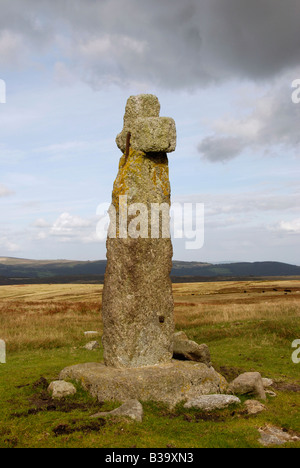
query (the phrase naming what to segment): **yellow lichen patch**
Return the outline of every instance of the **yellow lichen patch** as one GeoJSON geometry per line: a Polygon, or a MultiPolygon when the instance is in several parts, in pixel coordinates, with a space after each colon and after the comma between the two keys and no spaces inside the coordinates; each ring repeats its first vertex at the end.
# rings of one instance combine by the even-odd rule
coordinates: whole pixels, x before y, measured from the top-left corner
{"type": "Polygon", "coordinates": [[[169,174],[168,166],[162,164],[158,164],[154,166],[152,173],[152,179],[154,186],[159,186],[164,196],[167,197],[170,195],[170,191],[169,174]]]}
{"type": "Polygon", "coordinates": [[[154,157],[150,157],[142,152],[130,149],[128,157],[122,155],[119,166],[119,172],[114,184],[113,197],[113,204],[118,212],[119,208],[119,197],[125,195],[129,196],[133,192],[137,195],[133,202],[153,202],[162,196],[168,200],[161,200],[161,202],[168,201],[170,194],[169,171],[167,161],[162,162],[162,157],[158,156],[157,162],[154,157]]]}
{"type": "Polygon", "coordinates": [[[119,163],[119,171],[116,179],[114,183],[112,198],[112,202],[118,212],[119,209],[119,197],[128,194],[129,189],[128,180],[128,176],[129,168],[131,167],[131,163],[133,158],[133,152],[130,148],[129,154],[127,158],[123,154],[119,163]]]}
{"type": "MultiPolygon", "coordinates": [[[[116,211],[116,237],[119,238],[119,217],[120,213],[125,214],[127,210],[132,204],[139,203],[146,205],[149,210],[149,219],[148,217],[149,227],[151,224],[151,212],[150,208],[151,204],[170,204],[170,188],[169,177],[168,160],[165,153],[149,154],[134,150],[130,148],[128,156],[122,155],[119,165],[119,171],[116,179],[114,185],[112,197],[112,203],[116,211]]],[[[131,219],[128,215],[127,224],[131,223],[131,219]]],[[[126,219],[122,218],[124,228],[124,220],[126,224],[126,219]]]]}

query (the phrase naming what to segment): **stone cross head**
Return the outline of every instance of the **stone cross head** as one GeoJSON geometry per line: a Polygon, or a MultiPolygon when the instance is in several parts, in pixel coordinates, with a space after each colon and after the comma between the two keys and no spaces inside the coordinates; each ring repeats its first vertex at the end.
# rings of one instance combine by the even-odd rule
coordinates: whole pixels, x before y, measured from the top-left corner
{"type": "Polygon", "coordinates": [[[130,145],[133,150],[140,151],[147,153],[158,153],[162,152],[169,153],[175,151],[176,145],[176,128],[174,119],[167,117],[159,117],[160,109],[160,103],[156,96],[149,94],[140,94],[142,95],[132,96],[127,101],[124,118],[124,126],[122,132],[117,136],[116,141],[118,147],[124,154],[128,146],[130,137],[130,145]]]}

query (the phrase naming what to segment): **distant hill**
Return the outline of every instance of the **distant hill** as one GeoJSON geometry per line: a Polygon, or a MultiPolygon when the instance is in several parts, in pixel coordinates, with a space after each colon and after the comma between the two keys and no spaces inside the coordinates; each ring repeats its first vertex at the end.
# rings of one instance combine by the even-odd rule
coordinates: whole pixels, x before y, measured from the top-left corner
{"type": "Polygon", "coordinates": [[[252,263],[248,262],[213,264],[205,264],[190,262],[182,262],[174,261],[172,275],[181,276],[207,276],[212,277],[217,276],[234,277],[263,276],[261,277],[270,276],[295,276],[300,275],[300,266],[293,265],[277,262],[254,262],[252,263]]]}
{"type": "Polygon", "coordinates": [[[58,282],[57,279],[61,278],[63,283],[64,282],[72,282],[72,280],[83,280],[87,277],[92,277],[97,276],[103,277],[105,272],[106,265],[106,261],[77,261],[59,260],[53,261],[17,259],[15,258],[0,258],[0,284],[24,283],[24,282],[28,283],[30,281],[43,283],[52,282],[55,278],[54,282],[58,282]],[[67,277],[67,281],[62,279],[67,277]],[[7,279],[8,283],[5,282],[7,279]]]}
{"type": "MultiPolygon", "coordinates": [[[[103,283],[106,264],[106,260],[94,261],[80,261],[58,260],[53,261],[41,260],[34,260],[0,257],[0,284],[51,283],[103,283]]],[[[192,262],[174,261],[171,275],[174,282],[212,281],[213,280],[237,279],[268,277],[283,277],[300,276],[300,266],[277,262],[257,262],[251,263],[247,262],[214,264],[197,262],[192,262]]]]}

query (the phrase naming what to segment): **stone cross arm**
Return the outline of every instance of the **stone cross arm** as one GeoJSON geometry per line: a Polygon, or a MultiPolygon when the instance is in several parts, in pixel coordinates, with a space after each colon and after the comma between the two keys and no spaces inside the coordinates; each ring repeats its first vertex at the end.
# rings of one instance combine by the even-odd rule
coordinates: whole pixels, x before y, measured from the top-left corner
{"type": "Polygon", "coordinates": [[[167,117],[159,117],[160,109],[160,103],[156,96],[149,94],[143,94],[136,96],[131,96],[127,101],[124,119],[124,126],[122,132],[117,136],[116,141],[118,147],[124,154],[126,149],[126,139],[128,145],[128,135],[130,132],[130,145],[133,150],[140,151],[147,153],[157,153],[164,152],[169,153],[175,151],[176,145],[176,128],[174,119],[167,117]]]}

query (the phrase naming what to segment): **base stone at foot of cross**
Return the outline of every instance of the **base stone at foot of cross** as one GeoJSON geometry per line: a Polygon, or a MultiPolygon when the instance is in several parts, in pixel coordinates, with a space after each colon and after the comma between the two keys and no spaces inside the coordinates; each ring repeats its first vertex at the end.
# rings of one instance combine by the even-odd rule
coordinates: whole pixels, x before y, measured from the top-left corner
{"type": "Polygon", "coordinates": [[[129,399],[136,399],[140,401],[158,401],[173,407],[182,401],[193,399],[200,395],[225,393],[227,386],[226,380],[212,368],[208,367],[204,364],[185,361],[178,361],[174,360],[167,364],[137,368],[118,369],[99,363],[86,363],[68,367],[61,372],[59,378],[63,380],[70,379],[78,381],[94,397],[101,401],[116,401],[123,402],[129,399]]]}

